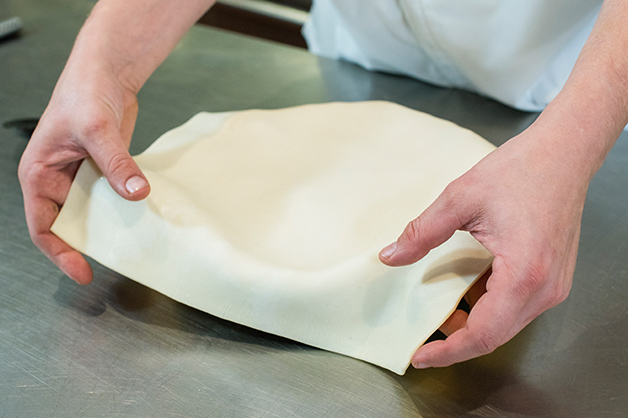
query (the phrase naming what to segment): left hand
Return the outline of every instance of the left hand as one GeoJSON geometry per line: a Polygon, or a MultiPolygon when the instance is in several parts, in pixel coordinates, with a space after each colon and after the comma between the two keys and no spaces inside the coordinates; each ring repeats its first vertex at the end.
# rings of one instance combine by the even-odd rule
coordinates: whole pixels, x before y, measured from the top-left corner
{"type": "Polygon", "coordinates": [[[574,154],[559,145],[568,143],[561,140],[551,141],[553,135],[567,135],[533,126],[491,153],[465,174],[451,183],[430,207],[408,225],[396,242],[381,252],[380,261],[392,266],[406,265],[418,261],[432,249],[446,241],[456,230],[468,231],[495,256],[490,277],[477,283],[469,295],[472,308],[469,315],[457,310],[440,329],[449,335],[447,339],[426,344],[417,351],[412,360],[414,367],[442,367],[489,353],[509,340],[541,313],[563,301],[569,293],[576,261],[581,219],[586,192],[592,173],[585,164],[578,165],[574,154]]]}
{"type": "Polygon", "coordinates": [[[469,171],[449,185],[430,207],[407,227],[396,243],[382,251],[380,258],[386,264],[395,266],[413,263],[449,238],[456,229],[467,230],[495,256],[490,276],[486,281],[486,292],[479,297],[468,316],[457,312],[444,326],[444,330],[452,333],[446,340],[429,343],[420,348],[413,357],[414,367],[445,366],[489,353],[510,339],[537,316],[566,298],[570,289],[575,266],[583,207],[588,185],[628,121],[628,56],[623,52],[628,46],[628,3],[620,0],[605,0],[595,25],[563,89],[541,114],[532,126],[486,157],[469,171]]]}

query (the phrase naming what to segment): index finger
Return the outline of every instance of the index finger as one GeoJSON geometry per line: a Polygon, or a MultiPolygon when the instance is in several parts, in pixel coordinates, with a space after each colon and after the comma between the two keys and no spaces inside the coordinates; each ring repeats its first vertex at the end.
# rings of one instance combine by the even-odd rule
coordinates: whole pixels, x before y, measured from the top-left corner
{"type": "Polygon", "coordinates": [[[80,253],[75,250],[51,232],[50,229],[59,211],[59,205],[52,199],[38,195],[32,191],[28,189],[24,191],[24,201],[25,213],[29,231],[32,240],[39,249],[56,265],[68,276],[80,284],[87,284],[91,282],[93,275],[91,267],[80,253]]]}
{"type": "Polygon", "coordinates": [[[527,323],[525,312],[525,301],[515,296],[515,293],[510,291],[508,282],[505,277],[500,277],[498,271],[493,270],[493,274],[489,277],[489,281],[493,280],[487,291],[476,303],[469,315],[465,326],[454,332],[444,340],[431,342],[419,348],[411,360],[415,368],[442,367],[474,358],[490,353],[516,335],[527,323]]]}

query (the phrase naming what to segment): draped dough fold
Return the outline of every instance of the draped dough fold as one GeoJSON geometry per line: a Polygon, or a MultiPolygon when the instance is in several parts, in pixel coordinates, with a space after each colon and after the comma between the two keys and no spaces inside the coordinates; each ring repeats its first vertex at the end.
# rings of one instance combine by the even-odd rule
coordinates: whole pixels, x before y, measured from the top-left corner
{"type": "Polygon", "coordinates": [[[448,317],[466,291],[491,263],[492,256],[466,232],[456,232],[451,239],[411,266],[391,268],[379,263],[377,251],[396,239],[407,223],[418,215],[453,181],[495,148],[477,135],[452,123],[388,102],[317,104],[277,110],[252,110],[222,113],[199,113],[185,124],[165,134],[135,159],[151,183],[152,193],[142,202],[128,202],[116,194],[90,159],[81,165],[68,197],[52,229],[62,240],[108,267],[178,301],[221,318],[375,364],[399,374],[405,373],[413,353],[448,317]]]}

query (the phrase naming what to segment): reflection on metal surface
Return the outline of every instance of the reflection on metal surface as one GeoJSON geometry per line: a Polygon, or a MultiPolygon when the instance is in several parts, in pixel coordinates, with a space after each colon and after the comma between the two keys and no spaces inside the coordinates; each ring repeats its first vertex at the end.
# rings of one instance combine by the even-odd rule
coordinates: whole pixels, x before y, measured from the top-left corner
{"type": "Polygon", "coordinates": [[[309,14],[308,12],[291,7],[263,0],[218,0],[219,3],[256,13],[272,18],[299,25],[303,25],[308,18],[309,14]]]}
{"type": "Polygon", "coordinates": [[[0,21],[0,40],[18,34],[21,29],[23,28],[23,24],[22,20],[18,17],[13,17],[5,20],[0,21]]]}
{"type": "Polygon", "coordinates": [[[30,139],[39,121],[39,118],[24,118],[22,119],[16,119],[8,121],[3,123],[3,127],[9,129],[14,129],[18,131],[23,138],[30,139]]]}

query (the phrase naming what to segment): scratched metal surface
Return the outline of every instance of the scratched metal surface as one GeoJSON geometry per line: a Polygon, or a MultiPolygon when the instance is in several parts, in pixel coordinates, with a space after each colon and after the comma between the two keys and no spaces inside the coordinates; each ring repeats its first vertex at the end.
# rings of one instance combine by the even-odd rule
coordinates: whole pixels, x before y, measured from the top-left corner
{"type": "MultiPolygon", "coordinates": [[[[367,364],[235,325],[184,306],[97,265],[95,283],[84,288],[74,284],[53,267],[29,242],[15,168],[26,141],[17,131],[0,127],[0,417],[231,417],[389,417],[492,416],[587,417],[624,416],[628,408],[628,313],[626,305],[628,266],[628,147],[625,134],[592,184],[584,216],[581,248],[572,294],[565,303],[540,317],[515,339],[491,355],[441,370],[410,371],[401,377],[367,364]]],[[[142,151],[160,134],[201,110],[218,111],[259,107],[270,108],[335,100],[388,99],[443,117],[475,130],[498,145],[530,123],[534,115],[517,112],[471,94],[435,88],[403,78],[368,73],[351,65],[315,58],[303,51],[204,28],[194,28],[139,95],[141,109],[132,152],[142,151]]],[[[0,18],[18,15],[26,25],[21,37],[0,43],[0,122],[41,115],[75,35],[93,2],[85,0],[1,0],[0,18]]]]}

